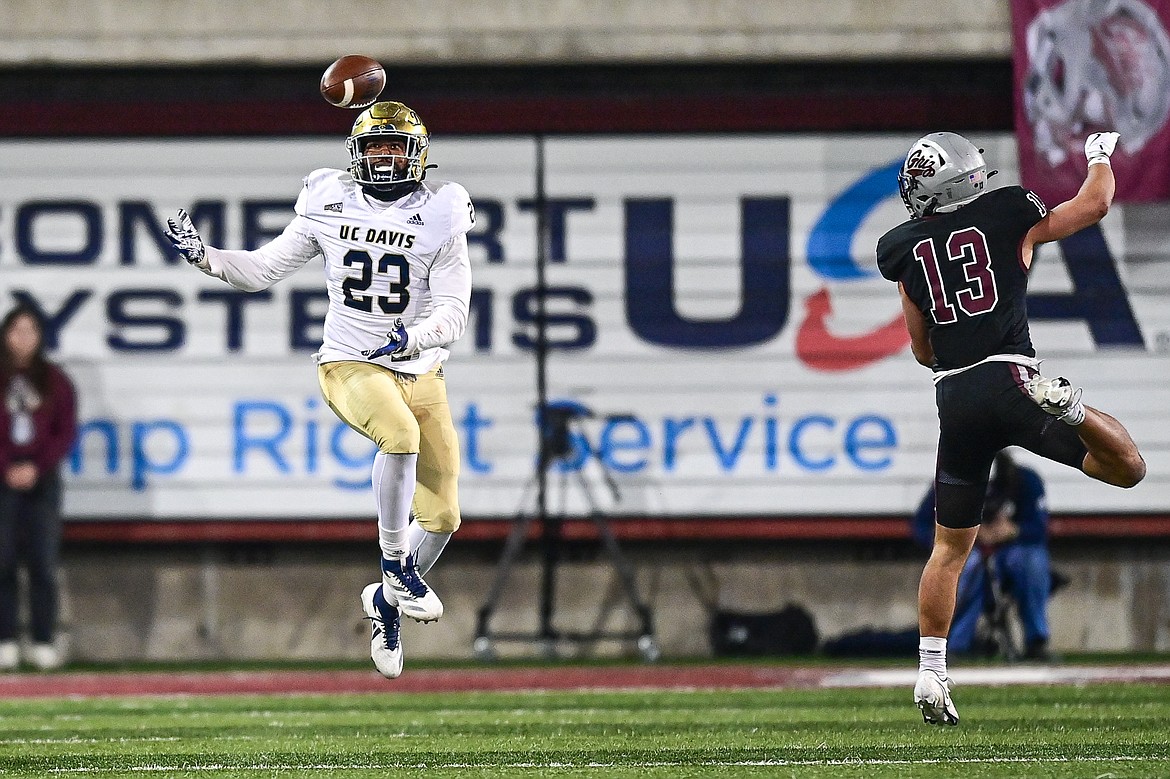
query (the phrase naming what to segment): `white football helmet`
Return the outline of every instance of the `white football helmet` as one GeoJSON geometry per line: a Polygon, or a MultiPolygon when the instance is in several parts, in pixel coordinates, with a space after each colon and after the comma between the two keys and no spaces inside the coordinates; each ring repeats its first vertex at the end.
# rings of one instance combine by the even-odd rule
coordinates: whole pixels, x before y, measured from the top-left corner
{"type": "Polygon", "coordinates": [[[984,192],[989,173],[981,151],[963,136],[949,132],[937,132],[922,137],[912,145],[903,164],[898,178],[901,197],[910,214],[916,218],[932,214],[938,211],[950,211],[973,200],[984,192]]]}

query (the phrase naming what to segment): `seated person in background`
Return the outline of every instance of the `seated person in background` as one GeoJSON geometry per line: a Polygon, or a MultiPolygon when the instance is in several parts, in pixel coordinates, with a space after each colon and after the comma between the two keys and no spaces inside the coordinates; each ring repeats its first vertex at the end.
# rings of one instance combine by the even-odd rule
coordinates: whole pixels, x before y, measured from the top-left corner
{"type": "MultiPolygon", "coordinates": [[[[998,454],[993,464],[984,510],[984,520],[979,530],[976,543],[967,560],[959,581],[955,615],[948,638],[948,646],[953,652],[973,652],[979,616],[985,611],[989,594],[984,554],[992,554],[996,573],[1004,590],[1011,593],[1017,604],[1025,640],[1025,658],[1048,659],[1049,626],[1047,608],[1052,578],[1048,545],[1049,514],[1042,480],[1034,470],[1016,464],[1005,449],[998,454]]],[[[933,485],[916,511],[912,527],[914,539],[927,549],[932,547],[935,528],[935,495],[933,485]]]]}

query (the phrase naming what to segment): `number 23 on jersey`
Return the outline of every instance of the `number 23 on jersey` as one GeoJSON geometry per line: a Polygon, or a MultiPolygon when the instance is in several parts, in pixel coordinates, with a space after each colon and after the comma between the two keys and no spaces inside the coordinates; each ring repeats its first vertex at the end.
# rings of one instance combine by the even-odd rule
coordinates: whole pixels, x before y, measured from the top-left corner
{"type": "Polygon", "coordinates": [[[368,252],[354,249],[347,252],[342,261],[345,266],[358,268],[359,274],[346,278],[342,283],[345,305],[365,313],[373,313],[375,300],[381,313],[393,315],[402,313],[406,309],[410,299],[409,288],[409,267],[407,258],[399,254],[383,254],[376,262],[377,277],[375,277],[375,262],[368,252]],[[376,283],[380,286],[386,280],[386,294],[377,294],[379,290],[375,289],[372,294],[367,294],[376,283]],[[397,280],[392,280],[391,275],[397,276],[397,280]],[[391,268],[397,269],[391,274],[391,268]]]}

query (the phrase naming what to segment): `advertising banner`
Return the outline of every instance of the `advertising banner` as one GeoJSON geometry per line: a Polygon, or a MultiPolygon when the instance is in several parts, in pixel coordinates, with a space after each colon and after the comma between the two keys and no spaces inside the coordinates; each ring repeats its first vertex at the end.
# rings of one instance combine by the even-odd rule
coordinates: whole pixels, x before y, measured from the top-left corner
{"type": "MultiPolygon", "coordinates": [[[[596,508],[619,516],[741,517],[907,515],[932,478],[937,428],[930,374],[910,356],[896,288],[878,275],[873,254],[878,236],[907,217],[897,194],[895,172],[913,136],[566,137],[547,140],[549,399],[569,405],[568,447],[550,472],[551,507],[578,516],[596,508]]],[[[302,177],[315,168],[348,166],[342,140],[0,141],[6,186],[0,197],[0,303],[33,302],[48,317],[50,345],[78,385],[83,428],[67,467],[66,513],[73,518],[352,518],[373,516],[368,476],[374,447],[335,418],[321,400],[311,356],[319,343],[325,296],[320,260],[264,292],[241,293],[171,257],[161,228],[179,206],[191,212],[213,246],[254,249],[289,222],[302,177]]],[[[1161,512],[1170,504],[1170,365],[1170,250],[1157,206],[1117,207],[1100,227],[1039,251],[1032,283],[1033,339],[1050,375],[1063,374],[1085,387],[1086,400],[1125,421],[1150,457],[1150,476],[1136,491],[1109,489],[1061,466],[1039,463],[1056,511],[1161,512]]],[[[449,396],[463,447],[461,503],[467,517],[508,519],[533,500],[536,448],[535,140],[434,138],[431,176],[460,181],[474,198],[477,221],[469,240],[475,278],[470,323],[445,366],[449,396]]],[[[1004,183],[1016,181],[1012,137],[977,138],[1004,183]]]]}
{"type": "Polygon", "coordinates": [[[1112,163],[1118,178],[1117,201],[1138,202],[1170,199],[1170,0],[1012,0],[1016,132],[1023,184],[1037,192],[1051,207],[1075,195],[1085,175],[1084,140],[1095,131],[1116,131],[1121,135],[1112,163]]]}

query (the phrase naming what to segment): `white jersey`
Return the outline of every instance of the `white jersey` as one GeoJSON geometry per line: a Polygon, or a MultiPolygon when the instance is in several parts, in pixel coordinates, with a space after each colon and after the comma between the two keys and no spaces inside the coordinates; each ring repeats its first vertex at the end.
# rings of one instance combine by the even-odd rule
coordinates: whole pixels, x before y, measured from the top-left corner
{"type": "Polygon", "coordinates": [[[408,332],[407,354],[373,360],[396,371],[423,375],[448,356],[446,347],[463,335],[469,314],[471,275],[465,234],[475,222],[470,196],[461,185],[451,182],[425,182],[411,194],[389,204],[367,196],[345,171],[321,168],[307,176],[295,207],[296,216],[279,237],[254,251],[232,251],[207,247],[207,272],[247,292],[264,289],[296,271],[316,255],[323,255],[329,300],[322,347],[316,358],[319,363],[366,359],[360,352],[381,346],[394,319],[401,316],[408,332]]]}

